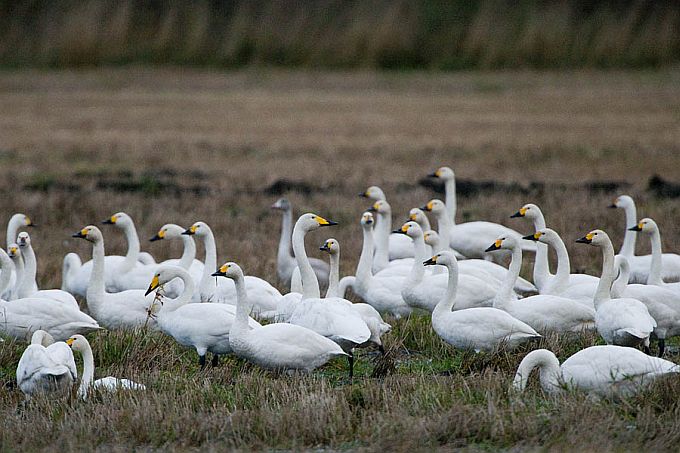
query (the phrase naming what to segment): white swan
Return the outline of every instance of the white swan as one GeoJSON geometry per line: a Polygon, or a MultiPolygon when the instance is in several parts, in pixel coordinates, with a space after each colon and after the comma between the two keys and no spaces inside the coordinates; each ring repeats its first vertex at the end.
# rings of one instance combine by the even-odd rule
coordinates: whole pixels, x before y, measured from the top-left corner
{"type": "Polygon", "coordinates": [[[405,280],[403,276],[377,277],[372,274],[374,245],[373,240],[373,230],[374,218],[371,212],[363,212],[361,220],[363,235],[363,246],[355,274],[355,280],[353,289],[356,294],[381,313],[389,313],[398,318],[409,315],[412,310],[401,297],[401,288],[405,280]]]}
{"type": "Polygon", "coordinates": [[[526,323],[539,332],[543,333],[547,331],[566,332],[580,332],[594,327],[595,309],[571,299],[552,295],[543,294],[532,296],[519,300],[513,300],[512,293],[514,282],[521,269],[522,261],[522,251],[519,243],[514,236],[505,236],[496,240],[486,251],[492,251],[504,249],[512,252],[512,258],[510,268],[502,287],[494,299],[493,304],[494,308],[506,311],[514,317],[526,323]]]}
{"type": "Polygon", "coordinates": [[[667,254],[663,253],[659,227],[653,219],[645,218],[629,229],[629,231],[640,232],[649,236],[652,253],[651,258],[648,276],[646,283],[648,285],[661,286],[676,291],[680,291],[680,282],[676,282],[666,283],[663,278],[664,274],[664,267],[667,260],[665,258],[667,254]]]}
{"type": "MultiPolygon", "coordinates": [[[[18,213],[12,216],[8,222],[6,236],[7,240],[6,243],[8,252],[10,247],[10,246],[15,243],[19,229],[23,227],[34,227],[35,225],[29,217],[24,214],[18,213]]],[[[11,299],[16,283],[16,277],[13,266],[11,270],[12,273],[9,286],[5,293],[1,294],[2,299],[7,300],[11,299]]]]}
{"type": "Polygon", "coordinates": [[[548,393],[557,393],[569,389],[577,389],[600,396],[630,396],[663,375],[680,372],[680,367],[669,361],[649,356],[636,349],[610,345],[602,345],[589,347],[578,352],[570,357],[560,366],[558,359],[551,351],[544,349],[535,350],[526,355],[520,364],[513,381],[513,388],[520,392],[524,391],[533,368],[539,367],[541,387],[548,393]]]}
{"type": "Polygon", "coordinates": [[[601,248],[603,257],[602,272],[594,298],[594,305],[596,312],[595,320],[597,331],[608,344],[614,344],[624,346],[634,346],[643,345],[648,349],[650,335],[656,326],[656,322],[650,315],[646,306],[638,300],[629,298],[620,298],[612,299],[610,291],[614,280],[614,250],[611,241],[606,233],[601,230],[593,230],[575,242],[589,244],[601,248]]]}
{"type": "MultiPolygon", "coordinates": [[[[631,269],[630,283],[647,283],[652,259],[652,255],[635,255],[636,232],[628,230],[638,222],[635,203],[631,197],[627,195],[622,195],[617,198],[614,201],[609,207],[614,208],[624,209],[625,215],[625,233],[624,240],[619,253],[627,258],[631,269]]],[[[680,255],[672,253],[665,253],[662,255],[663,267],[663,272],[661,276],[664,281],[669,281],[676,282],[680,280],[680,255]]]]}
{"type": "Polygon", "coordinates": [[[297,305],[288,322],[308,328],[336,342],[348,355],[350,379],[353,375],[353,358],[352,349],[368,341],[371,336],[370,330],[359,314],[352,309],[352,305],[349,301],[339,298],[321,298],[318,282],[306,254],[304,241],[306,234],[319,228],[337,224],[312,213],[302,214],[295,224],[292,237],[294,254],[301,274],[303,286],[302,300],[297,305]]]}
{"type": "MultiPolygon", "coordinates": [[[[365,303],[354,303],[350,305],[361,317],[369,329],[371,336],[365,344],[371,343],[376,345],[383,354],[384,348],[380,337],[391,330],[391,325],[384,322],[379,312],[369,304],[365,303]]],[[[339,275],[340,249],[339,243],[334,237],[326,240],[320,249],[329,254],[330,263],[329,286],[326,294],[326,298],[333,297],[344,297],[344,289],[341,294],[339,275]]],[[[354,277],[348,276],[343,278],[343,280],[350,279],[353,283],[354,277]]]]}
{"type": "Polygon", "coordinates": [[[90,311],[103,326],[110,329],[132,329],[147,326],[156,328],[156,324],[149,311],[154,299],[153,297],[145,297],[144,290],[128,290],[115,293],[107,293],[105,286],[105,280],[106,270],[104,242],[101,231],[95,226],[90,225],[75,233],[72,237],[85,239],[93,244],[92,253],[92,259],[93,265],[89,283],[86,294],[87,305],[90,311]]]}
{"type": "MultiPolygon", "coordinates": [[[[468,257],[477,258],[485,258],[484,251],[489,243],[493,242],[498,237],[513,234],[520,236],[518,232],[500,224],[484,221],[476,221],[457,224],[455,219],[457,207],[455,177],[453,170],[448,167],[442,167],[428,176],[439,178],[444,181],[446,197],[446,207],[451,225],[450,243],[453,248],[468,257]]],[[[536,247],[534,243],[525,241],[521,243],[523,251],[536,252],[536,247]]]]}
{"type": "MultiPolygon", "coordinates": [[[[171,265],[160,265],[150,284],[146,294],[156,291],[176,278],[181,279],[183,286],[183,292],[175,299],[161,298],[160,302],[162,306],[155,315],[160,330],[173,338],[181,345],[194,348],[198,354],[200,367],[205,368],[207,351],[213,354],[212,365],[217,366],[219,355],[228,354],[232,352],[229,342],[229,332],[235,316],[236,310],[234,306],[225,304],[203,303],[189,303],[195,290],[193,279],[184,268],[171,265]]],[[[248,321],[250,328],[257,328],[261,325],[249,317],[248,321]]]]}
{"type": "MultiPolygon", "coordinates": [[[[231,279],[220,279],[216,282],[211,277],[211,269],[215,269],[217,265],[217,256],[215,240],[213,233],[209,226],[204,222],[199,221],[194,223],[191,227],[183,232],[184,235],[194,235],[202,240],[205,250],[204,269],[198,290],[202,302],[214,302],[235,305],[236,301],[236,287],[231,279]]],[[[245,279],[251,300],[254,304],[256,314],[276,309],[277,303],[281,297],[281,293],[268,282],[260,278],[246,275],[245,279]]]]}
{"type": "Polygon", "coordinates": [[[26,348],[19,361],[16,372],[17,384],[27,399],[38,393],[66,393],[77,378],[77,371],[73,355],[69,347],[63,342],[55,343],[53,337],[48,333],[42,330],[36,330],[32,336],[30,345],[26,348]]]}
{"type": "Polygon", "coordinates": [[[426,261],[424,265],[442,265],[448,267],[448,284],[446,293],[435,307],[432,313],[432,325],[434,330],[443,340],[459,349],[471,349],[477,351],[490,351],[503,346],[512,349],[525,342],[540,336],[533,328],[504,311],[489,307],[480,307],[451,311],[457,298],[456,294],[458,277],[457,261],[454,254],[448,251],[443,251],[426,261]]]}
{"type": "Polygon", "coordinates": [[[303,370],[309,372],[318,367],[323,365],[334,357],[347,355],[338,344],[311,330],[294,324],[280,323],[266,325],[252,330],[248,323],[248,315],[254,305],[249,301],[243,272],[237,264],[231,262],[222,265],[212,276],[223,276],[234,280],[237,292],[236,316],[229,332],[230,347],[236,355],[264,368],[282,371],[287,370],[303,370]]]}
{"type": "MultiPolygon", "coordinates": [[[[294,270],[297,265],[295,258],[291,251],[291,243],[293,224],[293,217],[292,206],[289,200],[285,198],[280,198],[270,208],[281,211],[282,215],[281,235],[280,237],[277,255],[277,272],[279,280],[290,288],[292,275],[294,270]]],[[[328,283],[329,266],[325,261],[317,258],[310,258],[310,262],[320,284],[325,285],[328,283]]]]}
{"type": "Polygon", "coordinates": [[[368,210],[377,216],[377,222],[374,228],[374,232],[375,252],[373,266],[373,272],[375,273],[386,268],[391,265],[391,260],[400,260],[404,258],[409,258],[414,256],[413,246],[410,240],[400,235],[391,234],[392,216],[391,205],[385,200],[376,201],[368,210]]]}
{"type": "Polygon", "coordinates": [[[78,396],[83,399],[87,398],[88,394],[91,389],[112,392],[120,390],[146,390],[145,386],[130,380],[109,376],[95,380],[94,378],[95,368],[93,355],[91,347],[86,338],[81,335],[74,335],[65,342],[72,349],[81,353],[83,357],[83,371],[80,384],[78,390],[78,396]]]}

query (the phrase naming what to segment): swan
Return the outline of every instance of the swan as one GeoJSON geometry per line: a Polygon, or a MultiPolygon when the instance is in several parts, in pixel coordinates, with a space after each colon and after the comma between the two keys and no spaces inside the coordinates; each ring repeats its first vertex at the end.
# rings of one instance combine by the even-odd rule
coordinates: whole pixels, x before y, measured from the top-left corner
{"type": "Polygon", "coordinates": [[[534,368],[539,367],[541,387],[548,393],[557,393],[569,389],[577,389],[600,396],[610,396],[614,394],[621,396],[630,396],[663,375],[680,372],[680,367],[672,362],[659,358],[651,357],[636,349],[612,345],[600,345],[586,348],[570,356],[561,366],[555,354],[545,349],[540,349],[529,352],[520,363],[512,384],[514,389],[520,392],[525,390],[530,374],[534,368]]]}
{"type": "MultiPolygon", "coordinates": [[[[149,241],[154,242],[162,240],[168,240],[181,239],[183,243],[183,251],[182,256],[178,259],[169,259],[162,262],[161,265],[176,265],[188,271],[196,285],[200,284],[204,269],[203,263],[195,258],[196,254],[196,245],[192,236],[182,234],[186,229],[178,225],[169,223],[162,226],[159,230],[149,241]]],[[[179,295],[183,289],[182,285],[174,282],[169,284],[175,286],[168,292],[168,284],[164,287],[166,294],[179,295]]],[[[201,302],[199,292],[194,291],[192,297],[192,302],[201,302]]]]}
{"type": "Polygon", "coordinates": [[[28,399],[38,393],[65,393],[70,389],[77,377],[77,371],[73,355],[69,347],[63,342],[55,342],[53,337],[47,331],[38,330],[33,333],[30,344],[25,350],[19,361],[16,372],[17,385],[28,399]]]}
{"type": "MultiPolygon", "coordinates": [[[[270,208],[282,212],[282,218],[281,235],[278,248],[277,257],[277,272],[279,280],[290,288],[293,271],[297,265],[294,256],[291,252],[291,241],[293,225],[293,217],[292,206],[289,200],[285,198],[280,198],[270,208]]],[[[317,258],[310,258],[310,262],[320,284],[325,285],[328,283],[329,266],[325,261],[317,258]]]]}
{"type": "Polygon", "coordinates": [[[618,298],[612,299],[610,291],[614,280],[614,249],[609,237],[603,230],[593,230],[575,242],[589,244],[601,248],[603,257],[602,272],[594,298],[594,306],[596,311],[595,322],[598,333],[602,336],[606,343],[624,346],[637,346],[642,344],[645,348],[649,349],[649,338],[657,323],[651,316],[646,306],[638,300],[630,298],[618,298]]]}
{"type": "Polygon", "coordinates": [[[512,252],[512,258],[509,271],[501,289],[496,295],[493,301],[494,308],[506,311],[514,317],[526,323],[539,332],[543,333],[547,331],[566,332],[580,332],[594,327],[595,310],[575,300],[552,295],[541,294],[518,300],[513,300],[512,293],[515,278],[519,275],[522,263],[522,250],[518,241],[514,236],[505,236],[498,239],[485,250],[492,251],[504,249],[512,252]]]}
{"type": "Polygon", "coordinates": [[[24,262],[23,275],[17,293],[17,298],[36,297],[52,299],[57,302],[68,304],[79,310],[79,306],[75,298],[69,293],[65,291],[57,289],[45,290],[33,290],[37,288],[36,279],[36,272],[37,266],[36,257],[32,247],[30,237],[27,232],[20,232],[17,238],[21,256],[24,262]]]}
{"type": "Polygon", "coordinates": [[[307,257],[304,241],[306,234],[319,228],[338,224],[311,213],[306,213],[299,217],[294,227],[292,238],[295,257],[302,277],[303,289],[302,297],[289,320],[290,323],[308,328],[334,341],[348,354],[349,368],[349,378],[353,377],[353,349],[369,340],[371,333],[368,327],[359,314],[353,310],[351,302],[344,299],[334,297],[322,299],[320,295],[319,285],[310,262],[307,257]]]}
{"type": "MultiPolygon", "coordinates": [[[[424,232],[433,231],[431,225],[427,216],[423,210],[419,208],[412,208],[409,212],[409,220],[417,222],[421,227],[424,232]]],[[[440,248],[439,251],[448,250],[453,252],[458,260],[464,260],[467,258],[459,252],[450,247],[451,246],[444,247],[444,241],[439,241],[438,233],[434,233],[438,235],[436,239],[440,248]]],[[[430,257],[438,252],[431,248],[425,249],[430,257]]],[[[432,272],[439,273],[445,270],[441,267],[437,266],[432,272]]],[[[426,245],[432,247],[427,240],[426,241],[426,245]]]]}
{"type": "Polygon", "coordinates": [[[236,315],[230,329],[229,336],[230,346],[235,354],[263,368],[282,371],[287,370],[302,370],[308,372],[326,363],[334,357],[347,355],[338,344],[323,336],[307,328],[297,325],[285,323],[268,324],[253,330],[248,323],[248,315],[254,306],[248,297],[248,293],[242,269],[235,263],[230,262],[223,265],[211,275],[227,277],[235,282],[237,296],[236,315]]]}
{"type": "MultiPolygon", "coordinates": [[[[484,251],[489,243],[493,242],[498,237],[513,234],[520,237],[519,233],[503,225],[486,221],[476,221],[457,224],[455,219],[457,207],[455,177],[453,170],[448,167],[441,167],[429,176],[438,178],[444,181],[446,197],[446,207],[451,227],[450,242],[452,247],[467,257],[478,258],[485,258],[484,251]]],[[[536,244],[524,240],[521,244],[523,251],[536,252],[536,244]]],[[[438,234],[442,235],[441,228],[438,234]]]]}
{"type": "MultiPolygon", "coordinates": [[[[647,283],[651,265],[652,255],[635,255],[636,232],[628,230],[637,223],[637,214],[634,200],[629,195],[621,195],[615,199],[609,207],[623,209],[625,214],[625,236],[619,254],[624,255],[627,259],[631,268],[630,283],[647,283]]],[[[676,282],[680,280],[680,255],[671,253],[663,253],[662,257],[663,267],[662,277],[664,281],[676,282]]]]}
{"type": "MultiPolygon", "coordinates": [[[[10,246],[15,243],[19,229],[23,227],[35,227],[35,225],[29,217],[24,214],[18,213],[12,216],[8,222],[6,235],[7,241],[6,240],[7,250],[9,250],[10,246]]],[[[14,268],[11,269],[12,275],[10,280],[10,284],[6,292],[1,295],[3,299],[8,300],[12,297],[12,292],[16,285],[16,275],[14,275],[14,268]]]]}
{"type": "Polygon", "coordinates": [[[374,246],[373,239],[373,230],[374,218],[372,212],[363,212],[361,219],[361,225],[363,233],[363,244],[361,253],[355,273],[355,281],[353,287],[354,292],[367,303],[381,313],[388,313],[398,318],[409,315],[412,310],[401,297],[401,288],[404,282],[405,278],[401,276],[380,277],[374,276],[372,271],[374,246]]]}
{"type": "Polygon", "coordinates": [[[73,350],[80,352],[83,358],[83,371],[80,385],[78,389],[78,396],[83,399],[87,399],[88,393],[90,389],[103,390],[111,392],[121,390],[146,390],[145,386],[130,380],[109,376],[95,380],[94,378],[95,368],[93,355],[91,347],[89,343],[85,337],[81,335],[75,335],[66,340],[66,344],[73,350]]]}
{"type": "MultiPolygon", "coordinates": [[[[589,283],[597,285],[597,278],[586,274],[569,274],[570,270],[568,254],[560,237],[556,232],[536,241],[537,248],[533,272],[533,281],[541,294],[552,294],[559,295],[559,292],[570,285],[585,283],[589,283]],[[548,255],[549,245],[553,246],[557,253],[557,265],[558,269],[556,275],[551,274],[549,266],[549,260],[548,255]],[[558,278],[558,283],[553,282],[554,278],[558,278]],[[568,278],[564,277],[564,269],[568,278]],[[560,263],[565,265],[561,268],[560,263]]],[[[545,230],[546,226],[544,215],[537,205],[530,203],[521,207],[511,218],[526,218],[532,221],[535,232],[545,230]]],[[[527,235],[522,239],[527,239],[527,235]]]]}
{"type": "MultiPolygon", "coordinates": [[[[371,343],[376,345],[383,355],[385,351],[380,337],[391,330],[391,324],[385,323],[378,311],[369,304],[365,303],[354,303],[350,305],[361,317],[369,329],[371,335],[367,342],[363,346],[371,343]]],[[[340,246],[338,240],[331,238],[326,240],[320,249],[329,254],[330,264],[329,284],[325,298],[334,297],[344,297],[344,290],[340,289],[339,273],[340,251],[340,246]]],[[[343,280],[349,279],[353,282],[355,277],[344,277],[343,280]]]]}
{"type": "MultiPolygon", "coordinates": [[[[204,222],[199,221],[195,223],[181,234],[193,236],[194,235],[202,240],[205,250],[204,269],[198,290],[202,302],[214,302],[235,305],[236,299],[236,287],[231,279],[221,279],[216,282],[211,278],[211,269],[215,269],[217,265],[217,256],[215,240],[213,233],[209,226],[204,222]]],[[[245,279],[251,299],[254,304],[256,314],[275,309],[278,301],[282,296],[280,292],[265,280],[252,276],[246,276],[245,279]]]]}
{"type": "Polygon", "coordinates": [[[641,232],[649,237],[652,251],[648,276],[646,281],[647,285],[661,286],[676,291],[680,291],[680,282],[676,282],[666,283],[663,278],[665,274],[664,267],[667,261],[666,254],[662,252],[662,247],[659,228],[655,221],[650,218],[644,218],[628,231],[641,232]]]}
{"type": "Polygon", "coordinates": [[[439,265],[446,266],[448,270],[448,281],[446,293],[437,304],[432,313],[432,326],[435,332],[446,342],[459,349],[471,349],[477,352],[482,351],[491,351],[502,346],[512,349],[525,342],[541,336],[533,328],[504,311],[489,307],[478,307],[452,311],[457,295],[458,268],[455,256],[452,252],[444,251],[425,261],[425,265],[439,265]]]}
{"type": "MultiPolygon", "coordinates": [[[[425,275],[425,267],[423,263],[427,257],[424,252],[424,244],[423,233],[419,225],[415,222],[409,221],[402,226],[397,232],[407,235],[413,240],[415,248],[415,258],[409,275],[404,282],[401,292],[403,300],[411,307],[424,309],[432,312],[447,290],[448,282],[447,278],[444,274],[434,275],[425,275]]],[[[458,309],[480,306],[490,306],[498,288],[494,284],[471,275],[460,274],[457,279],[457,293],[456,304],[458,309]]]]}
{"type": "MultiPolygon", "coordinates": [[[[183,291],[177,298],[171,299],[161,298],[162,306],[155,316],[160,330],[173,338],[181,345],[194,348],[198,352],[200,365],[203,369],[206,364],[206,355],[208,351],[213,354],[212,365],[217,367],[219,355],[228,354],[232,352],[229,342],[229,332],[235,316],[236,310],[234,306],[225,304],[201,303],[189,303],[195,290],[195,284],[190,274],[183,268],[171,265],[160,265],[147,290],[146,295],[158,290],[177,277],[183,284],[183,291]]],[[[250,317],[248,321],[250,328],[257,328],[261,325],[250,317]]]]}
{"type": "Polygon", "coordinates": [[[391,263],[392,260],[397,260],[397,262],[404,258],[410,258],[414,256],[413,245],[409,238],[404,238],[403,236],[391,234],[392,216],[391,205],[385,200],[377,200],[367,211],[374,213],[377,217],[377,222],[374,229],[375,253],[373,267],[373,272],[375,273],[386,268],[396,263],[391,263]]]}
{"type": "Polygon", "coordinates": [[[89,310],[102,325],[109,329],[130,329],[147,326],[155,328],[157,323],[150,315],[150,311],[154,298],[145,296],[144,290],[128,290],[115,293],[106,292],[105,283],[106,268],[104,242],[101,231],[95,226],[89,224],[71,237],[84,239],[92,243],[92,258],[93,266],[86,295],[86,299],[89,310]]]}

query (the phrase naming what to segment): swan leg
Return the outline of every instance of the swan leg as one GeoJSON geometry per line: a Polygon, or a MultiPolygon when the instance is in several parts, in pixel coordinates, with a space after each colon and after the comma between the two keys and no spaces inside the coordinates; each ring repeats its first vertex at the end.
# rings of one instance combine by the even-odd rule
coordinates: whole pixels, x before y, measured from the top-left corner
{"type": "Polygon", "coordinates": [[[643,352],[648,355],[651,355],[651,351],[649,345],[644,345],[643,348],[643,352]]]}
{"type": "Polygon", "coordinates": [[[348,354],[349,370],[349,378],[352,379],[353,377],[354,358],[353,351],[350,351],[349,356],[348,354]]]}
{"type": "Polygon", "coordinates": [[[202,370],[205,368],[206,364],[206,358],[205,354],[199,356],[199,364],[202,370]]]}
{"type": "Polygon", "coordinates": [[[658,338],[658,349],[659,347],[658,357],[662,357],[665,351],[665,339],[660,338],[659,340],[658,338]]]}
{"type": "Polygon", "coordinates": [[[219,355],[215,354],[214,353],[212,359],[211,363],[212,367],[217,367],[218,365],[219,359],[219,355]]]}
{"type": "Polygon", "coordinates": [[[385,354],[385,349],[383,345],[381,343],[378,347],[378,348],[380,352],[384,357],[385,354]]]}

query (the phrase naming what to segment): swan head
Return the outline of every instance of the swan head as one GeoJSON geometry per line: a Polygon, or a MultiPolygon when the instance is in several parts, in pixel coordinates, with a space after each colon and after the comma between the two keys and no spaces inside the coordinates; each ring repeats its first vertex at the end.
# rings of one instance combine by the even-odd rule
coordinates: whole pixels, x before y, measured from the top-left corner
{"type": "Polygon", "coordinates": [[[428,176],[433,177],[440,178],[444,180],[449,180],[454,179],[455,175],[452,169],[449,167],[444,166],[439,168],[434,172],[428,175],[428,176]]]}
{"type": "Polygon", "coordinates": [[[332,238],[328,238],[320,248],[321,251],[325,251],[331,255],[335,255],[339,253],[340,249],[339,243],[336,239],[332,238]]]}
{"type": "Polygon", "coordinates": [[[433,265],[442,265],[448,267],[457,267],[457,260],[454,253],[449,251],[443,251],[422,263],[426,266],[433,265]]]}
{"type": "Polygon", "coordinates": [[[164,224],[159,230],[157,234],[153,236],[150,240],[152,242],[165,239],[171,239],[180,238],[182,234],[186,229],[176,224],[164,224]]]}
{"type": "Polygon", "coordinates": [[[589,244],[597,246],[603,246],[606,242],[610,242],[608,235],[602,230],[597,229],[593,230],[580,239],[576,240],[577,243],[582,243],[589,244]]]}
{"type": "Polygon", "coordinates": [[[628,229],[631,231],[642,232],[647,234],[651,234],[658,230],[658,226],[654,220],[650,218],[643,218],[634,226],[628,229]]]}
{"type": "Polygon", "coordinates": [[[79,334],[77,334],[72,336],[65,341],[68,346],[72,349],[78,351],[82,351],[89,348],[89,343],[85,337],[79,334]]]}
{"type": "Polygon", "coordinates": [[[156,273],[155,273],[145,294],[145,296],[156,290],[161,287],[165,284],[174,279],[182,272],[179,267],[172,265],[162,265],[157,268],[156,273]]]}
{"type": "Polygon", "coordinates": [[[20,253],[19,246],[15,243],[9,245],[7,253],[10,258],[14,260],[18,259],[21,255],[21,251],[20,253]]]}
{"type": "Polygon", "coordinates": [[[199,221],[193,224],[187,229],[180,234],[185,235],[189,235],[204,236],[208,234],[210,230],[209,226],[205,222],[199,221]]]}
{"type": "Polygon", "coordinates": [[[91,242],[97,242],[103,239],[101,231],[95,226],[90,225],[85,227],[79,231],[73,234],[72,237],[79,238],[87,240],[91,242]]]}
{"type": "Polygon", "coordinates": [[[17,243],[20,247],[24,248],[28,247],[31,243],[29,234],[25,232],[20,232],[17,237],[17,243]]]}
{"type": "Polygon", "coordinates": [[[360,222],[362,226],[362,227],[370,229],[373,225],[375,220],[374,221],[374,217],[372,213],[367,211],[362,214],[362,217],[360,222]]]}
{"type": "Polygon", "coordinates": [[[634,207],[635,205],[634,201],[631,196],[625,195],[621,195],[614,200],[612,204],[607,207],[612,208],[620,208],[624,209],[630,207],[634,207]]]}
{"type": "Polygon", "coordinates": [[[30,218],[26,215],[22,213],[17,213],[12,216],[12,217],[10,221],[12,222],[16,222],[17,224],[29,227],[34,227],[36,226],[30,218]]]}
{"type": "Polygon", "coordinates": [[[432,199],[425,205],[421,209],[422,211],[431,212],[434,214],[445,213],[446,211],[446,206],[444,202],[438,199],[432,199]]]}
{"type": "Polygon", "coordinates": [[[500,250],[513,250],[518,247],[519,247],[519,243],[518,238],[511,235],[508,235],[500,237],[484,251],[489,252],[500,250]]]}
{"type": "Polygon", "coordinates": [[[418,208],[412,208],[409,212],[409,221],[414,221],[422,225],[426,217],[426,216],[422,209],[418,208]]]}
{"type": "Polygon", "coordinates": [[[380,187],[376,186],[370,186],[363,192],[358,195],[361,197],[375,200],[377,201],[386,199],[384,193],[380,187]]]}
{"type": "Polygon", "coordinates": [[[305,231],[312,231],[322,227],[328,226],[337,225],[337,222],[331,221],[312,213],[306,213],[299,217],[296,223],[295,228],[301,228],[305,231]]]}
{"type": "Polygon", "coordinates": [[[373,212],[384,215],[391,215],[391,207],[387,201],[385,200],[377,200],[368,210],[369,212],[373,212]]]}
{"type": "Polygon", "coordinates": [[[269,207],[272,209],[284,211],[288,211],[291,209],[291,205],[288,199],[284,198],[280,198],[273,204],[269,207]]]}
{"type": "Polygon", "coordinates": [[[521,207],[517,212],[510,216],[512,218],[516,218],[525,217],[532,220],[536,218],[541,212],[537,205],[530,203],[521,207]]]}
{"type": "Polygon", "coordinates": [[[428,230],[423,233],[424,240],[426,244],[435,247],[439,244],[439,236],[437,232],[433,230],[428,230]]]}
{"type": "Polygon", "coordinates": [[[100,223],[110,225],[114,225],[120,228],[124,228],[125,227],[133,224],[131,217],[127,214],[123,212],[119,212],[104,220],[100,223]]]}
{"type": "Polygon", "coordinates": [[[398,229],[393,231],[393,233],[400,234],[404,234],[412,238],[415,238],[423,235],[422,229],[418,223],[413,221],[409,221],[402,225],[402,227],[398,229]]]}
{"type": "Polygon", "coordinates": [[[558,237],[557,233],[553,230],[549,228],[544,228],[546,229],[541,229],[537,231],[533,234],[525,236],[522,239],[540,242],[548,244],[552,243],[554,239],[558,237]]]}
{"type": "Polygon", "coordinates": [[[216,277],[219,276],[225,277],[233,279],[237,279],[243,276],[243,272],[239,265],[233,262],[228,262],[219,267],[217,271],[211,274],[211,275],[216,277]]]}

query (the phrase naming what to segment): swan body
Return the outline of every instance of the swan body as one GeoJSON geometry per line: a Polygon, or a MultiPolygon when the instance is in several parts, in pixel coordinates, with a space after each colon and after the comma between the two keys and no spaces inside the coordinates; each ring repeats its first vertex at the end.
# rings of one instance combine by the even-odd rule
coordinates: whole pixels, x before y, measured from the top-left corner
{"type": "Polygon", "coordinates": [[[571,299],[557,296],[543,294],[532,296],[519,300],[513,300],[511,294],[515,279],[519,274],[521,267],[522,251],[518,241],[514,236],[505,236],[496,240],[487,250],[491,251],[502,249],[511,250],[512,258],[509,271],[504,282],[503,287],[494,298],[493,307],[506,311],[514,317],[526,323],[539,332],[553,331],[562,332],[567,331],[580,332],[594,327],[595,309],[571,299]]]}
{"type": "Polygon", "coordinates": [[[82,353],[83,359],[83,372],[80,385],[78,389],[78,396],[83,399],[87,399],[89,391],[93,389],[111,392],[122,390],[145,390],[146,386],[127,379],[122,379],[110,376],[95,380],[94,377],[95,368],[93,355],[91,347],[86,338],[81,335],[74,335],[66,341],[66,345],[70,346],[71,349],[82,353]]]}
{"type": "Polygon", "coordinates": [[[281,371],[288,370],[302,370],[308,372],[326,363],[334,357],[347,355],[338,344],[323,336],[311,330],[301,326],[285,323],[269,324],[253,330],[248,324],[248,314],[252,308],[252,304],[249,300],[244,277],[241,269],[236,263],[225,263],[212,275],[226,277],[234,280],[237,292],[236,316],[230,330],[230,343],[233,353],[263,368],[281,371]]]}
{"type": "Polygon", "coordinates": [[[16,372],[17,385],[27,398],[37,393],[64,393],[70,389],[73,383],[77,378],[77,371],[73,355],[69,347],[63,342],[55,343],[53,338],[46,332],[42,330],[36,330],[32,336],[30,345],[26,348],[19,361],[16,372]]]}
{"type": "Polygon", "coordinates": [[[567,389],[577,389],[600,396],[630,396],[660,377],[672,373],[680,373],[680,367],[672,362],[659,358],[651,357],[636,349],[612,345],[601,345],[586,348],[571,356],[560,366],[558,359],[552,352],[545,349],[534,350],[527,354],[520,364],[513,381],[514,389],[521,392],[525,389],[529,376],[534,368],[539,367],[541,387],[548,393],[557,393],[567,389]]]}
{"type": "Polygon", "coordinates": [[[502,346],[512,349],[524,342],[541,337],[533,328],[504,311],[489,307],[480,307],[451,311],[455,303],[458,277],[457,261],[454,254],[448,251],[443,251],[426,261],[425,265],[445,265],[448,269],[448,284],[447,291],[435,308],[432,313],[432,325],[434,330],[443,340],[459,349],[471,349],[477,351],[491,351],[502,346]]]}
{"type": "MultiPolygon", "coordinates": [[[[277,255],[277,273],[280,281],[290,287],[291,279],[294,270],[297,265],[294,255],[291,252],[291,243],[293,224],[293,215],[291,203],[285,198],[281,198],[272,205],[271,209],[279,210],[282,214],[282,220],[281,235],[277,255]]],[[[320,284],[324,285],[328,283],[328,278],[329,268],[326,262],[317,258],[310,258],[310,262],[317,278],[320,284]]]]}
{"type": "Polygon", "coordinates": [[[666,260],[664,259],[666,255],[662,251],[660,232],[659,227],[653,219],[649,218],[645,218],[629,229],[631,231],[640,232],[650,237],[651,250],[652,250],[648,276],[646,282],[648,286],[662,287],[673,291],[680,294],[680,282],[665,283],[664,278],[664,267],[666,260]]]}
{"type": "Polygon", "coordinates": [[[603,257],[602,274],[594,298],[594,306],[596,311],[595,320],[596,327],[598,332],[608,344],[612,344],[624,346],[636,346],[640,345],[649,346],[649,336],[657,325],[645,305],[637,299],[627,298],[621,298],[611,299],[611,289],[614,279],[614,265],[615,261],[613,245],[607,234],[601,230],[593,230],[576,242],[594,245],[601,248],[603,257]]]}

